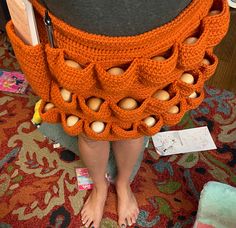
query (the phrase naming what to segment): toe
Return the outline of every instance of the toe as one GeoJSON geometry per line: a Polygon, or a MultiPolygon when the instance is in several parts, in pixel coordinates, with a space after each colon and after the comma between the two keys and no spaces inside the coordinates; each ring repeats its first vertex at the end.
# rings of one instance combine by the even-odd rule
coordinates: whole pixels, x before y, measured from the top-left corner
{"type": "Polygon", "coordinates": [[[120,221],[118,223],[120,228],[126,228],[127,225],[126,224],[125,219],[122,220],[121,218],[120,221]]]}
{"type": "Polygon", "coordinates": [[[83,225],[86,224],[89,219],[87,215],[86,214],[82,220],[83,225]]]}
{"type": "Polygon", "coordinates": [[[121,216],[119,218],[118,225],[119,223],[119,227],[124,228],[127,226],[126,222],[125,217],[121,216]],[[123,225],[123,226],[122,227],[122,225],[123,225]]]}
{"type": "Polygon", "coordinates": [[[85,211],[85,209],[83,208],[80,213],[82,216],[84,215],[85,211]]]}
{"type": "Polygon", "coordinates": [[[81,219],[82,221],[85,220],[85,219],[87,216],[85,212],[82,214],[81,212],[81,219]]]}
{"type": "Polygon", "coordinates": [[[131,226],[132,224],[132,217],[130,216],[127,217],[127,222],[128,226],[131,226]]]}
{"type": "Polygon", "coordinates": [[[86,223],[85,226],[86,227],[90,227],[91,222],[92,224],[92,220],[93,219],[89,218],[86,223]]]}
{"type": "Polygon", "coordinates": [[[137,223],[136,222],[137,217],[136,214],[133,214],[131,218],[132,225],[133,224],[137,223]]]}
{"type": "Polygon", "coordinates": [[[139,215],[139,211],[138,208],[135,214],[135,215],[136,221],[139,215]]]}

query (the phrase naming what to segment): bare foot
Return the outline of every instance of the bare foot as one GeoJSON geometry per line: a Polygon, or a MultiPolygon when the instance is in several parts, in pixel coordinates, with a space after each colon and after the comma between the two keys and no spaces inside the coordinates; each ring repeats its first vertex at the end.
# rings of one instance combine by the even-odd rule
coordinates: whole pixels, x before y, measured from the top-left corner
{"type": "Polygon", "coordinates": [[[81,212],[81,219],[84,226],[85,224],[85,227],[90,227],[90,226],[94,228],[99,228],[100,223],[103,215],[103,211],[105,203],[107,197],[108,185],[107,183],[103,183],[105,184],[98,187],[93,187],[92,191],[89,196],[85,203],[81,212]]]}
{"type": "Polygon", "coordinates": [[[135,197],[131,189],[129,184],[119,183],[116,182],[116,188],[118,199],[118,223],[121,228],[135,224],[138,217],[139,211],[137,202],[135,197]]]}

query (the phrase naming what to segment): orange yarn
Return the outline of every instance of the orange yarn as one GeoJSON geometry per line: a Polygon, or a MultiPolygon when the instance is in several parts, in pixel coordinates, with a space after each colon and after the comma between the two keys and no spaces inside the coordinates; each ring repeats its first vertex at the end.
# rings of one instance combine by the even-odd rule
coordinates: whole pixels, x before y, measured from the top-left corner
{"type": "Polygon", "coordinates": [[[72,27],[50,14],[54,27],[54,32],[57,48],[52,48],[48,45],[43,21],[44,9],[36,0],[31,0],[35,8],[40,35],[41,44],[33,47],[25,45],[15,33],[12,22],[7,24],[7,31],[13,46],[16,56],[27,79],[36,93],[43,99],[40,109],[42,120],[53,123],[61,122],[66,132],[71,135],[77,135],[83,132],[89,137],[100,140],[116,140],[139,137],[143,135],[152,135],[158,132],[163,125],[170,125],[178,123],[186,111],[196,108],[202,101],[204,97],[203,87],[204,83],[214,72],[218,62],[217,58],[213,53],[213,47],[218,44],[227,32],[229,21],[229,12],[227,0],[194,0],[177,18],[163,26],[139,35],[123,37],[113,37],[91,34],[72,27]],[[116,104],[125,97],[132,97],[140,104],[135,110],[123,110],[116,104]],[[98,97],[105,100],[98,112],[93,111],[86,104],[86,100],[90,97],[98,97]],[[152,97],[155,92],[164,88],[170,93],[171,99],[167,101],[162,101],[152,97]],[[93,121],[102,121],[107,125],[102,133],[95,133],[90,126],[93,121]],[[72,92],[72,102],[64,102],[59,91],[62,87],[72,92]],[[195,80],[194,84],[188,84],[180,80],[181,75],[185,72],[191,73],[195,80]],[[121,67],[126,70],[123,74],[116,76],[110,74],[106,71],[112,67],[121,67]],[[68,115],[77,115],[80,120],[72,127],[67,126],[66,119],[68,115]],[[83,66],[82,70],[72,68],[66,65],[65,59],[71,59],[83,66]],[[152,127],[148,127],[143,120],[149,116],[155,117],[157,123],[152,127]],[[183,41],[190,36],[198,37],[197,43],[187,44],[183,41]],[[167,111],[174,105],[178,106],[180,110],[178,114],[171,114],[167,111]],[[46,112],[42,111],[47,102],[53,103],[55,107],[46,112]],[[151,57],[165,55],[166,61],[154,61],[151,57]],[[220,10],[219,14],[211,16],[207,14],[212,10],[220,10]],[[188,98],[194,91],[198,93],[198,98],[188,98]],[[207,58],[210,62],[210,66],[202,63],[203,58],[207,58]]]}

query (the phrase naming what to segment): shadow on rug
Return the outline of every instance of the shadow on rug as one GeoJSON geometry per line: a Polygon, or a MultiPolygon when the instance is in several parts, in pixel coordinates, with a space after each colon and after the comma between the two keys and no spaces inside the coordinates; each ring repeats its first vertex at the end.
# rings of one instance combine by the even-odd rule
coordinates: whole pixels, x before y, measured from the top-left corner
{"type": "MultiPolygon", "coordinates": [[[[80,211],[88,192],[84,191],[77,192],[75,168],[83,166],[79,158],[73,153],[62,148],[53,149],[53,143],[42,135],[31,122],[34,104],[38,98],[29,91],[27,95],[20,95],[0,93],[0,206],[0,228],[5,223],[12,227],[18,228],[33,227],[82,227],[80,220],[80,211]]],[[[145,155],[140,169],[132,185],[140,207],[141,212],[135,227],[189,227],[193,225],[197,209],[200,192],[207,181],[214,180],[236,186],[236,96],[230,92],[206,87],[206,98],[198,109],[188,112],[179,124],[171,129],[181,129],[207,125],[217,146],[217,150],[164,157],[158,157],[151,141],[145,155]]],[[[111,185],[101,227],[117,227],[116,198],[114,187],[111,185]]]]}

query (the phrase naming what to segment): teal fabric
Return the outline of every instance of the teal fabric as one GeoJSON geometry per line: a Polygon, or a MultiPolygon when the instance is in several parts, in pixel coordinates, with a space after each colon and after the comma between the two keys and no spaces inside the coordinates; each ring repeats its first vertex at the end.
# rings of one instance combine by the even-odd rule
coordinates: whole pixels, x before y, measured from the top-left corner
{"type": "MultiPolygon", "coordinates": [[[[77,137],[72,137],[65,133],[61,125],[62,124],[54,124],[42,123],[39,129],[43,135],[44,135],[50,139],[58,143],[60,143],[60,145],[73,152],[79,156],[79,152],[77,144],[77,137]]],[[[116,176],[117,172],[116,162],[111,148],[107,169],[107,173],[108,172],[111,179],[112,180],[114,180],[115,176],[116,176]]],[[[137,162],[134,168],[130,178],[131,182],[133,180],[139,169],[142,161],[145,148],[145,144],[146,145],[149,138],[145,136],[143,147],[137,162]]]]}
{"type": "Polygon", "coordinates": [[[210,225],[217,228],[236,228],[236,188],[222,183],[212,181],[207,183],[201,193],[198,210],[196,222],[194,227],[197,227],[198,222],[205,224],[210,225]]]}

